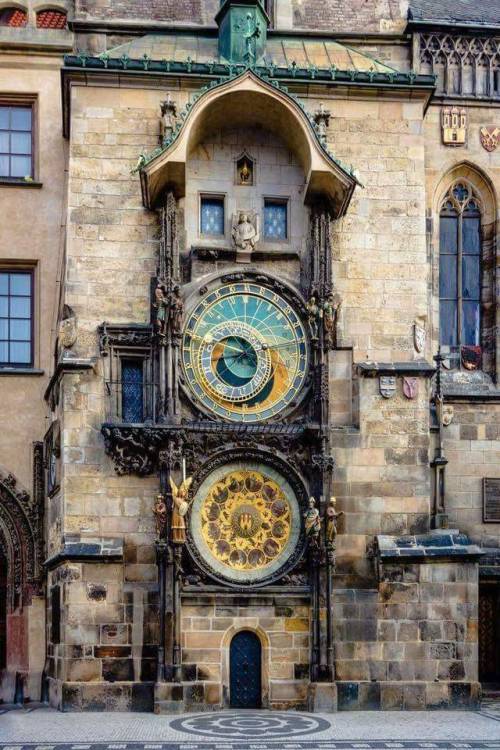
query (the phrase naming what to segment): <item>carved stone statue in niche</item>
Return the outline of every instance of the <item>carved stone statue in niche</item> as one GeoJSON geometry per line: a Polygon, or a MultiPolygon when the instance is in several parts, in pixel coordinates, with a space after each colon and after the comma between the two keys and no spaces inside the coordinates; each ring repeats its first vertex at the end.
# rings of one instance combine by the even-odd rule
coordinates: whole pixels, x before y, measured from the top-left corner
{"type": "Polygon", "coordinates": [[[155,324],[157,331],[160,336],[164,337],[166,333],[166,328],[168,320],[168,314],[169,302],[164,285],[158,282],[154,294],[155,300],[153,304],[156,310],[156,315],[155,324]]]}
{"type": "Polygon", "coordinates": [[[158,539],[162,539],[164,535],[165,530],[167,521],[167,508],[164,497],[161,493],[156,496],[154,507],[153,505],[153,512],[155,519],[157,535],[158,539]]]}
{"type": "Polygon", "coordinates": [[[318,543],[320,532],[321,534],[321,520],[319,511],[316,507],[316,502],[314,497],[310,497],[308,510],[304,514],[305,531],[307,539],[314,544],[318,543]]]}
{"type": "Polygon", "coordinates": [[[250,262],[252,253],[255,249],[256,245],[260,238],[259,227],[259,217],[256,212],[244,211],[239,211],[233,215],[233,220],[232,237],[234,249],[236,250],[236,262],[250,262]]]}
{"type": "Polygon", "coordinates": [[[326,540],[329,545],[334,546],[337,535],[337,519],[343,515],[344,515],[344,511],[336,512],[336,497],[331,496],[326,509],[326,540]]]}
{"type": "Polygon", "coordinates": [[[176,122],[177,109],[175,103],[171,98],[170,93],[167,93],[167,98],[161,102],[160,139],[160,143],[162,144],[170,139],[172,135],[176,122]]]}
{"type": "Polygon", "coordinates": [[[170,316],[172,331],[175,334],[181,335],[182,327],[184,312],[184,304],[181,293],[180,287],[176,284],[170,296],[170,316]]]}

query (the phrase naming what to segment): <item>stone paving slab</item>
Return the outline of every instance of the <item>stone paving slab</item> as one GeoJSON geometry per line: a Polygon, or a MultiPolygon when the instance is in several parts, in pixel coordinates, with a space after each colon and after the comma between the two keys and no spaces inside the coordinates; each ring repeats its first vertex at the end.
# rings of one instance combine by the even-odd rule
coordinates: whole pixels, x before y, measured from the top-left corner
{"type": "Polygon", "coordinates": [[[175,716],[157,716],[153,714],[113,713],[61,713],[49,708],[0,711],[0,750],[242,750],[367,750],[500,750],[500,712],[489,706],[487,711],[475,712],[459,711],[409,712],[346,712],[324,715],[291,712],[231,711],[175,716]]]}

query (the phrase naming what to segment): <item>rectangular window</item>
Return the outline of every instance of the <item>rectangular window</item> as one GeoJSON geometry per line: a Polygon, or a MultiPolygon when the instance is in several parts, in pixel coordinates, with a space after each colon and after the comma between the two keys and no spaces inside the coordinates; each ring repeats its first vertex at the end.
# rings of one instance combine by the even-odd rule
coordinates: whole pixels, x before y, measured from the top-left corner
{"type": "Polygon", "coordinates": [[[61,640],[61,590],[59,585],[53,585],[50,590],[51,616],[51,631],[50,636],[52,644],[55,645],[59,644],[61,640]]]}
{"type": "Polygon", "coordinates": [[[288,204],[286,200],[274,199],[265,199],[264,204],[264,239],[271,241],[285,241],[288,237],[288,204]]]}
{"type": "Polygon", "coordinates": [[[121,370],[122,378],[121,382],[122,392],[122,421],[130,423],[139,423],[143,422],[144,407],[144,397],[143,393],[144,387],[143,359],[121,359],[121,370]]]}
{"type": "Polygon", "coordinates": [[[225,233],[225,221],[224,198],[220,197],[202,196],[200,203],[200,233],[205,236],[212,237],[222,237],[225,233]]]}
{"type": "Polygon", "coordinates": [[[33,361],[32,311],[33,307],[33,275],[31,271],[9,271],[0,269],[0,367],[11,367],[15,366],[26,367],[32,366],[33,361]]]}
{"type": "Polygon", "coordinates": [[[33,110],[31,105],[18,106],[0,105],[0,178],[23,180],[26,177],[34,178],[33,161],[33,110]]]}

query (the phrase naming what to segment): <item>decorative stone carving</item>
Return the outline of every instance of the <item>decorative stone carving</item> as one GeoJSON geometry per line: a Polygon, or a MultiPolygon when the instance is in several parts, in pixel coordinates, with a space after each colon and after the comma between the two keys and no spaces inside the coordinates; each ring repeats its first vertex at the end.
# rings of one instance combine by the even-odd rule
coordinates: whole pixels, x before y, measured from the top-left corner
{"type": "Polygon", "coordinates": [[[177,336],[180,336],[182,332],[182,328],[184,313],[184,304],[180,288],[177,284],[170,295],[169,301],[170,313],[170,321],[172,333],[177,336]]]}
{"type": "Polygon", "coordinates": [[[482,146],[486,151],[491,152],[495,151],[500,141],[500,128],[493,126],[484,126],[480,128],[480,142],[482,146]]]}
{"type": "Polygon", "coordinates": [[[157,535],[158,539],[163,539],[167,522],[167,508],[164,497],[161,493],[156,496],[154,507],[153,505],[153,514],[155,518],[156,527],[157,535]]]}
{"type": "Polygon", "coordinates": [[[321,531],[321,520],[319,512],[316,506],[316,501],[314,497],[309,497],[309,506],[304,515],[304,520],[306,537],[309,542],[317,545],[321,531]]]}
{"type": "Polygon", "coordinates": [[[321,102],[318,109],[314,112],[313,117],[317,127],[319,137],[322,142],[325,143],[327,138],[327,130],[329,125],[331,114],[330,110],[324,108],[323,102],[321,102]]]}
{"type": "Polygon", "coordinates": [[[500,38],[492,36],[472,36],[455,33],[419,33],[420,43],[420,73],[433,73],[443,71],[437,81],[437,93],[445,96],[464,95],[468,98],[481,97],[499,97],[494,87],[494,75],[500,68],[500,38]]]}
{"type": "Polygon", "coordinates": [[[344,515],[344,511],[336,512],[336,498],[332,496],[329,501],[325,512],[326,518],[326,543],[334,547],[337,535],[337,527],[336,523],[338,518],[344,515]]]}
{"type": "Polygon", "coordinates": [[[253,158],[244,150],[243,153],[235,160],[235,184],[242,186],[250,186],[254,185],[255,171],[255,163],[253,158]]]}
{"type": "Polygon", "coordinates": [[[337,325],[338,317],[341,305],[341,300],[339,294],[330,294],[323,304],[322,313],[324,336],[324,342],[327,349],[332,349],[336,346],[337,340],[337,325]]]}
{"type": "Polygon", "coordinates": [[[308,320],[310,327],[312,339],[318,339],[319,329],[319,322],[321,315],[321,311],[319,306],[317,302],[316,296],[312,295],[306,305],[308,316],[308,320]]]}
{"type": "Polygon", "coordinates": [[[418,391],[418,378],[414,377],[403,376],[403,393],[406,398],[411,400],[416,398],[418,391]]]}
{"type": "Polygon", "coordinates": [[[236,252],[236,261],[243,263],[250,262],[252,254],[260,238],[259,221],[259,217],[256,212],[248,211],[238,211],[233,216],[233,222],[232,235],[233,245],[236,252]]]}
{"type": "Polygon", "coordinates": [[[161,102],[160,139],[160,144],[163,145],[171,139],[173,131],[175,127],[177,118],[177,107],[175,102],[171,98],[169,91],[165,100],[161,102]]]}
{"type": "Polygon", "coordinates": [[[155,323],[155,327],[157,332],[161,337],[165,337],[166,333],[166,328],[169,315],[169,299],[166,293],[165,287],[162,283],[158,282],[154,294],[154,301],[153,306],[156,312],[155,323]]]}
{"type": "Polygon", "coordinates": [[[452,107],[443,107],[441,114],[442,138],[443,144],[450,146],[460,146],[466,144],[467,134],[467,112],[464,108],[452,107]]]}
{"type": "Polygon", "coordinates": [[[69,305],[64,305],[62,318],[59,325],[58,344],[58,351],[60,356],[68,356],[69,352],[67,351],[73,347],[77,339],[77,320],[76,315],[73,310],[69,305]]]}
{"type": "Polygon", "coordinates": [[[416,351],[420,354],[425,351],[426,341],[426,324],[427,318],[424,314],[415,318],[413,329],[413,337],[414,347],[416,351]]]}
{"type": "Polygon", "coordinates": [[[383,397],[387,399],[391,398],[395,395],[396,391],[396,377],[391,375],[387,376],[380,376],[379,385],[380,392],[383,397]]]}
{"type": "Polygon", "coordinates": [[[448,426],[452,423],[454,415],[454,407],[451,405],[443,405],[442,410],[442,422],[443,426],[448,426]]]}

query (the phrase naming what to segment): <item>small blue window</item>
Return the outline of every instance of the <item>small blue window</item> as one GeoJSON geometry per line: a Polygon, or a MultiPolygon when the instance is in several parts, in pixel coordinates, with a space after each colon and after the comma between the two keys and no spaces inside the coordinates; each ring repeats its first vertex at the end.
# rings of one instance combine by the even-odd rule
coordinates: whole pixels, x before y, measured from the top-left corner
{"type": "Polygon", "coordinates": [[[287,217],[287,205],[286,201],[270,200],[265,200],[264,209],[264,235],[265,239],[273,241],[279,241],[286,240],[288,236],[287,217]]]}
{"type": "Polygon", "coordinates": [[[224,236],[224,201],[222,198],[210,197],[203,197],[201,200],[201,234],[209,236],[224,236]]]}
{"type": "Polygon", "coordinates": [[[143,421],[143,361],[136,359],[123,359],[121,364],[122,378],[122,418],[124,422],[135,423],[139,423],[143,421]]]}

